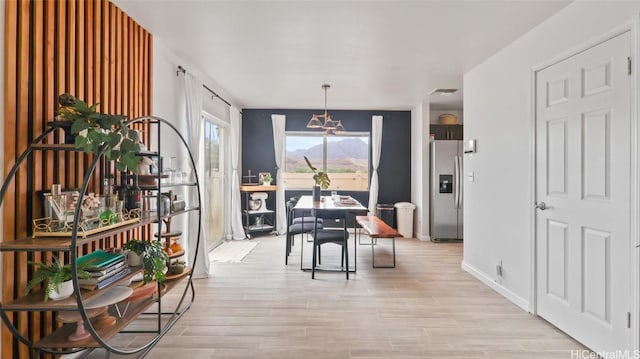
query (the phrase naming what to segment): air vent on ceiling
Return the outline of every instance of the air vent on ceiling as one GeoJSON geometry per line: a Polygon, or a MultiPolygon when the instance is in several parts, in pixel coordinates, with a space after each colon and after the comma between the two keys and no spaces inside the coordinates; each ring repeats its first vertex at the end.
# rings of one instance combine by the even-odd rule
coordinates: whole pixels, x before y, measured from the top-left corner
{"type": "Polygon", "coordinates": [[[435,89],[429,94],[447,95],[451,95],[459,90],[455,89],[435,89]]]}

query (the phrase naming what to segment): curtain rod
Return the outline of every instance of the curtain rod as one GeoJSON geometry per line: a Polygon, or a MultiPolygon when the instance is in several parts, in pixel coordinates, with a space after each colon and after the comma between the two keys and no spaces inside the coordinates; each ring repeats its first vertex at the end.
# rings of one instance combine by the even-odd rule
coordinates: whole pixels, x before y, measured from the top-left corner
{"type": "MultiPolygon", "coordinates": [[[[226,100],[204,84],[203,83],[203,87],[212,94],[216,97],[218,98],[229,106],[231,107],[232,105],[226,100]]],[[[178,76],[180,72],[184,74],[186,73],[186,70],[180,65],[178,65],[178,69],[176,73],[176,76],[178,76]]]]}

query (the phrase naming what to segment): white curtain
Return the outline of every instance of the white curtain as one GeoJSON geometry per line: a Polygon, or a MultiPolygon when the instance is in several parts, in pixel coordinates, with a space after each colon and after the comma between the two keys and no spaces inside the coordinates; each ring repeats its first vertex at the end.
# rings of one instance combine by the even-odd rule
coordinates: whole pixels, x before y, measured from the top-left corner
{"type": "Polygon", "coordinates": [[[378,199],[379,184],[378,181],[378,169],[380,160],[382,136],[383,120],[383,116],[372,116],[372,157],[372,165],[373,169],[370,186],[369,197],[369,203],[368,207],[370,214],[375,214],[376,206],[378,199]]]}
{"type": "MultiPolygon", "coordinates": [[[[188,134],[188,142],[191,154],[194,160],[199,180],[204,178],[201,174],[199,158],[201,147],[201,131],[203,124],[202,120],[203,98],[203,84],[190,73],[185,73],[185,93],[188,134]]],[[[193,278],[204,278],[208,277],[209,267],[209,262],[207,253],[206,234],[201,225],[201,234],[198,249],[196,254],[196,245],[198,238],[190,233],[187,237],[186,249],[189,261],[189,263],[195,263],[193,270],[193,278]]],[[[189,215],[189,224],[188,231],[197,230],[199,220],[195,214],[198,212],[194,212],[189,215]]],[[[197,203],[197,193],[195,188],[189,190],[190,194],[190,203],[197,203]]],[[[203,207],[201,211],[206,210],[205,201],[201,197],[201,203],[203,207]]],[[[204,194],[202,182],[199,189],[204,194]]],[[[207,217],[201,215],[202,219],[207,217]]]]}
{"type": "Polygon", "coordinates": [[[276,196],[276,231],[280,234],[286,233],[286,219],[285,196],[285,192],[282,167],[284,166],[285,158],[285,148],[284,144],[285,140],[285,127],[286,119],[285,115],[280,115],[272,114],[272,121],[274,145],[275,157],[277,171],[276,174],[276,183],[277,187],[276,196]]]}
{"type": "Polygon", "coordinates": [[[240,141],[241,136],[240,131],[240,111],[234,107],[231,107],[230,130],[231,165],[232,169],[231,180],[231,226],[232,236],[234,240],[241,240],[246,238],[242,221],[242,213],[240,187],[240,179],[238,170],[240,150],[240,141]]]}

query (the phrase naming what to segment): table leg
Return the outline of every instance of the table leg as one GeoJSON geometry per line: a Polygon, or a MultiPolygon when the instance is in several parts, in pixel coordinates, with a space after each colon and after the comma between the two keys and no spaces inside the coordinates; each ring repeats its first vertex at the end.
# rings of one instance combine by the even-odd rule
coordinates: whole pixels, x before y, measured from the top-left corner
{"type": "Polygon", "coordinates": [[[392,238],[392,252],[393,262],[392,260],[393,265],[389,266],[376,266],[375,263],[375,255],[374,251],[373,238],[372,239],[372,246],[371,244],[372,252],[372,267],[375,268],[395,268],[396,266],[396,258],[395,241],[395,237],[392,238]]]}

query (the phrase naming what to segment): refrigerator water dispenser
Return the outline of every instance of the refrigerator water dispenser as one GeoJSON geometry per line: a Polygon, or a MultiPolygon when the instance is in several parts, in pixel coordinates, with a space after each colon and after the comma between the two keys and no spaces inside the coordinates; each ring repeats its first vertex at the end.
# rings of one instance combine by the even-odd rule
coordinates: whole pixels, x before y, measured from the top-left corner
{"type": "Polygon", "coordinates": [[[453,193],[453,175],[439,175],[439,193],[453,193]]]}

